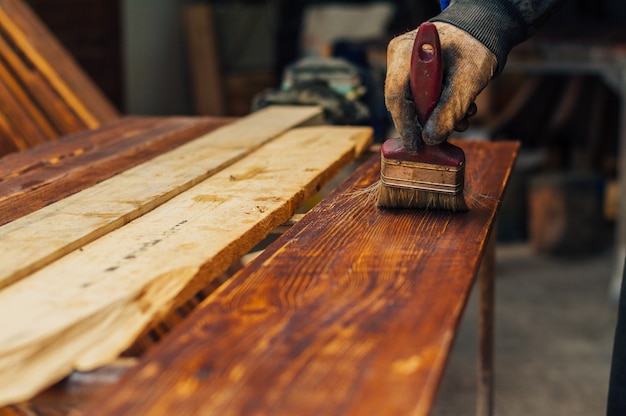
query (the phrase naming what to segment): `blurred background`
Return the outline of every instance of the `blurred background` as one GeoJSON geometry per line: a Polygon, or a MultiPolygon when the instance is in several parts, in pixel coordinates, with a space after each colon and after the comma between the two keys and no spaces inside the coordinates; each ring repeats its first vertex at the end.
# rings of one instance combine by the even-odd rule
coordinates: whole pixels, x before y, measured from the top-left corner
{"type": "MultiPolygon", "coordinates": [[[[626,251],[626,216],[617,208],[626,188],[619,176],[626,162],[626,3],[622,0],[569,0],[528,40],[514,49],[504,70],[477,99],[479,111],[469,131],[460,136],[480,140],[518,140],[523,144],[499,217],[497,231],[500,288],[498,304],[496,411],[505,415],[602,414],[606,394],[618,285],[626,251]]],[[[322,104],[329,123],[372,125],[377,143],[395,134],[383,101],[386,44],[392,37],[412,29],[439,12],[437,0],[356,1],[238,0],[193,1],[189,0],[27,0],[123,115],[189,115],[242,116],[267,104],[322,104]]],[[[471,364],[475,349],[475,308],[470,308],[464,323],[469,329],[460,332],[436,414],[472,414],[473,380],[471,364]]]]}

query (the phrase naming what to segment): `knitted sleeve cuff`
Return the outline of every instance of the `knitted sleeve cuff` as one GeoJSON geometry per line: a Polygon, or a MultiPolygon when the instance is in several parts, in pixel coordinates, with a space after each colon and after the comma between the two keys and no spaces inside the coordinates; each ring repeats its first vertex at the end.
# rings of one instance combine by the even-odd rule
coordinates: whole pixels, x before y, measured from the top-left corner
{"type": "Polygon", "coordinates": [[[528,34],[528,27],[521,13],[507,0],[500,1],[486,0],[456,0],[446,9],[430,20],[449,23],[467,32],[487,47],[496,57],[498,65],[495,75],[499,74],[503,69],[510,51],[514,46],[527,38],[528,34]]]}

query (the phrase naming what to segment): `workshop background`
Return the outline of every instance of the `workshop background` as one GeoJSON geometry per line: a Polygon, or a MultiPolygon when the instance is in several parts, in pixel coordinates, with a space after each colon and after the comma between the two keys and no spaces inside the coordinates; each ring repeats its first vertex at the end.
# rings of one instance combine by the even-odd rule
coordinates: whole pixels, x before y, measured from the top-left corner
{"type": "MultiPolygon", "coordinates": [[[[625,259],[616,257],[614,247],[617,198],[618,141],[620,125],[620,93],[613,78],[581,71],[575,61],[626,53],[626,3],[621,0],[570,0],[528,41],[514,49],[505,71],[478,98],[479,113],[465,137],[483,140],[520,140],[523,146],[498,220],[498,283],[496,349],[496,415],[583,415],[604,414],[616,305],[616,264],[625,259]],[[534,62],[550,60],[565,55],[575,63],[558,74],[531,68],[534,62]]],[[[196,114],[242,116],[265,104],[297,102],[323,105],[330,123],[372,125],[378,143],[394,133],[382,96],[385,68],[385,47],[390,38],[412,28],[438,12],[436,1],[311,1],[277,0],[256,1],[124,0],[29,0],[34,9],[122,113],[148,115],[196,114]]],[[[476,304],[472,299],[456,342],[453,354],[434,415],[473,414],[476,342],[476,304]]]]}

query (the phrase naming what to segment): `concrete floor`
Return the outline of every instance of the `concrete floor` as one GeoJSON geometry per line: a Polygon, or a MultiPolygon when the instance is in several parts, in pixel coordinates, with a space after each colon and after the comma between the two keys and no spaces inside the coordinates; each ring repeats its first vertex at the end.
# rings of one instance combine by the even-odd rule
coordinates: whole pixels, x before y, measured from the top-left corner
{"type": "MultiPolygon", "coordinates": [[[[617,306],[608,300],[607,292],[615,260],[611,251],[585,258],[561,259],[536,255],[527,245],[497,245],[497,259],[495,369],[495,416],[580,416],[603,415],[605,411],[613,336],[617,306]]],[[[467,307],[437,399],[432,416],[462,416],[475,414],[477,339],[477,294],[475,290],[467,307]]]]}

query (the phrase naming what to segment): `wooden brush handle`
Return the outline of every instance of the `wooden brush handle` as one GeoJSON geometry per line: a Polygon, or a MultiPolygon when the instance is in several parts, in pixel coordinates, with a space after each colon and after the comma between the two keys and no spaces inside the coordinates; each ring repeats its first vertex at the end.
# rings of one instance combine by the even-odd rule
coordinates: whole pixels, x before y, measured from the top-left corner
{"type": "Polygon", "coordinates": [[[441,48],[439,37],[436,27],[432,22],[424,22],[419,27],[415,39],[412,52],[410,74],[409,78],[411,90],[415,104],[419,123],[423,126],[430,116],[440,97],[443,71],[441,48]]]}

